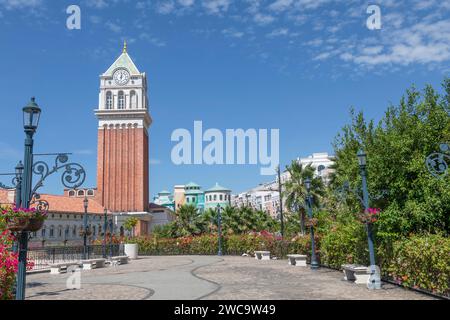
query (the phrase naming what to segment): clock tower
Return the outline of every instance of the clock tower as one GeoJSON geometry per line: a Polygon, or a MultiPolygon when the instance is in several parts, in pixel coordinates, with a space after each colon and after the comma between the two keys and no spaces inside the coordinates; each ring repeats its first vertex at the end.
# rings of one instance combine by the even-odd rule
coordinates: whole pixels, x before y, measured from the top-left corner
{"type": "Polygon", "coordinates": [[[149,106],[147,94],[147,79],[146,74],[139,71],[127,52],[127,46],[125,42],[122,53],[107,71],[100,76],[100,84],[99,105],[95,112],[99,122],[98,131],[98,160],[97,169],[98,199],[101,204],[111,212],[134,214],[142,214],[148,212],[149,200],[149,140],[148,129],[152,122],[149,112],[149,106]]]}

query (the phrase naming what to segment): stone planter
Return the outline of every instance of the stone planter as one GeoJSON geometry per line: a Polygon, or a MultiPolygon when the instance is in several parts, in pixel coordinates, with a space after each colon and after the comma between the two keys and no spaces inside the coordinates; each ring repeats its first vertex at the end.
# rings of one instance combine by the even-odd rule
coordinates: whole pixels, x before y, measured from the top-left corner
{"type": "Polygon", "coordinates": [[[136,260],[138,257],[138,244],[125,244],[124,251],[125,251],[125,255],[129,257],[132,260],[136,260]]]}

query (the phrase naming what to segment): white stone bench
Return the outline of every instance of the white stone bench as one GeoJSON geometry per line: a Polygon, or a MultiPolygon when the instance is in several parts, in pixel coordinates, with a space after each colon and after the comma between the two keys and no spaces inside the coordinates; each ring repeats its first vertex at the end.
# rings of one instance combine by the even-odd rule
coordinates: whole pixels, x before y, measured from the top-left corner
{"type": "Polygon", "coordinates": [[[270,251],[255,251],[255,259],[258,260],[270,260],[270,251]]]}
{"type": "Polygon", "coordinates": [[[347,264],[342,266],[344,274],[344,279],[348,281],[353,281],[357,284],[367,284],[370,277],[370,273],[368,267],[360,265],[347,264]]]}
{"type": "Polygon", "coordinates": [[[119,265],[126,264],[127,264],[129,259],[129,257],[127,256],[116,256],[111,258],[111,263],[112,265],[117,264],[121,264],[119,265]]]}
{"type": "Polygon", "coordinates": [[[289,254],[291,255],[287,255],[288,259],[288,264],[294,266],[301,267],[305,267],[307,266],[306,262],[307,256],[305,255],[293,254],[289,254]]]}
{"type": "Polygon", "coordinates": [[[82,260],[81,262],[83,266],[83,270],[88,270],[105,267],[105,265],[106,259],[91,259],[89,260],[82,260]]]}
{"type": "Polygon", "coordinates": [[[81,264],[78,262],[64,262],[66,263],[62,263],[52,264],[50,266],[50,274],[57,274],[66,273],[69,266],[78,266],[81,264]]]}

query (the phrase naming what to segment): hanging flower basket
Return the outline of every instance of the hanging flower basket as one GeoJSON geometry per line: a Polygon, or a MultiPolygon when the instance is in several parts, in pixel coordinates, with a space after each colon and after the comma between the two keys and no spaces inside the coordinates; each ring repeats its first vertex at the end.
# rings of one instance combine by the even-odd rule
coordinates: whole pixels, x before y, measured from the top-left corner
{"type": "Polygon", "coordinates": [[[306,227],[316,227],[318,223],[318,219],[316,218],[310,218],[306,219],[305,223],[306,227]]]}
{"type": "Polygon", "coordinates": [[[368,210],[363,212],[359,214],[358,215],[357,217],[360,222],[364,224],[369,224],[377,222],[379,218],[380,212],[381,212],[380,209],[374,208],[369,208],[368,210]]]}
{"type": "Polygon", "coordinates": [[[30,218],[28,224],[24,230],[25,231],[32,232],[36,232],[43,228],[44,222],[44,220],[39,218],[30,218]]]}
{"type": "Polygon", "coordinates": [[[28,209],[26,208],[8,207],[1,210],[1,214],[7,223],[7,228],[12,232],[19,232],[24,231],[31,232],[35,232],[41,229],[47,217],[47,212],[39,210],[35,208],[28,209]]]}
{"type": "Polygon", "coordinates": [[[11,218],[8,218],[7,221],[7,229],[11,231],[12,232],[17,232],[24,231],[27,227],[29,223],[29,218],[27,217],[15,217],[11,218]]]}

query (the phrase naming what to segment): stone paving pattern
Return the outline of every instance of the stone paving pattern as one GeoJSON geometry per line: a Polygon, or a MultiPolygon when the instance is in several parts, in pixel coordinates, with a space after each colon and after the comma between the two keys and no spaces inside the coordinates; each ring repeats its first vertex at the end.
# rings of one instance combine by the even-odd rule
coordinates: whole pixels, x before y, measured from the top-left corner
{"type": "Polygon", "coordinates": [[[382,290],[370,291],[363,285],[359,285],[343,280],[343,273],[325,268],[315,271],[308,268],[288,266],[287,260],[258,261],[250,257],[180,256],[166,256],[164,257],[144,257],[121,266],[81,271],[81,290],[70,290],[65,287],[69,274],[51,275],[47,273],[28,274],[26,297],[32,300],[142,300],[150,299],[163,300],[194,300],[198,299],[217,300],[253,299],[260,300],[273,300],[286,299],[291,300],[314,299],[349,300],[362,299],[417,300],[432,299],[428,296],[385,283],[382,290]]]}

